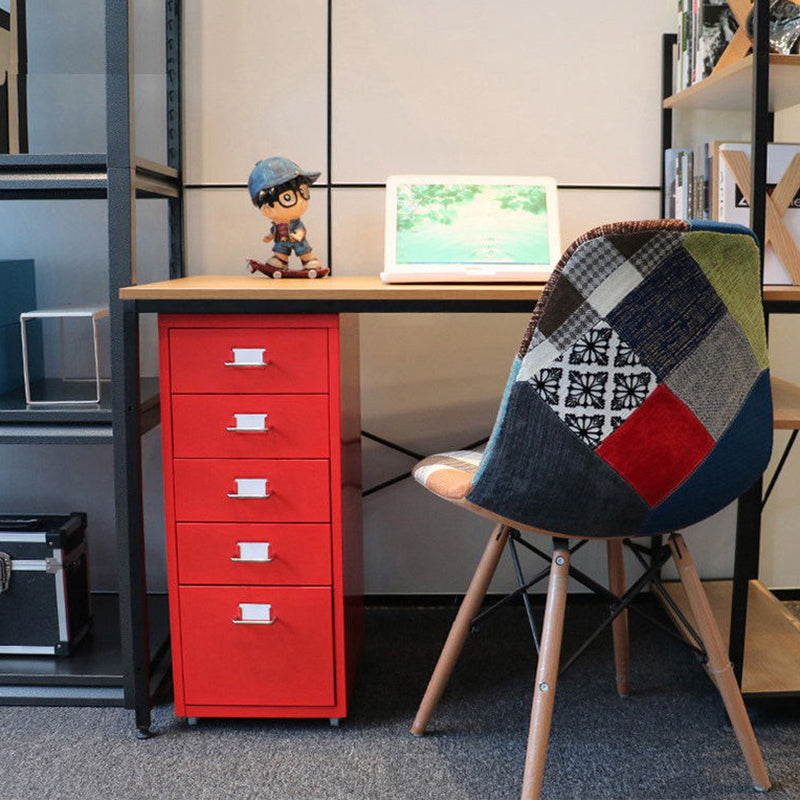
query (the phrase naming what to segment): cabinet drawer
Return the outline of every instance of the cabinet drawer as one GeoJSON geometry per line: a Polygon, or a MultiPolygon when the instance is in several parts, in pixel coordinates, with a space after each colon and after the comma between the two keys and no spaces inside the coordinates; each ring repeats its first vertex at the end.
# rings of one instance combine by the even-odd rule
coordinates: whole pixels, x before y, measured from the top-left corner
{"type": "Polygon", "coordinates": [[[170,365],[173,393],[324,393],[328,391],[327,331],[323,329],[220,328],[216,329],[176,329],[170,331],[170,365]],[[262,360],[265,366],[252,365],[262,360]]]}
{"type": "Polygon", "coordinates": [[[329,525],[189,524],[177,524],[178,579],[181,584],[236,585],[331,585],[331,534],[329,525]]]}
{"type": "Polygon", "coordinates": [[[174,456],[190,458],[205,457],[244,458],[328,458],[329,452],[328,395],[177,395],[172,400],[172,420],[174,456]]]}
{"type": "Polygon", "coordinates": [[[330,518],[329,462],[325,460],[290,460],[174,459],[174,489],[176,520],[182,522],[327,522],[330,518]],[[265,491],[270,496],[264,497],[252,496],[265,491]]]}
{"type": "Polygon", "coordinates": [[[179,588],[184,692],[184,703],[202,705],[280,705],[327,706],[335,703],[331,589],[322,587],[192,587],[179,588]],[[271,624],[235,623],[248,613],[271,620],[271,624]]]}

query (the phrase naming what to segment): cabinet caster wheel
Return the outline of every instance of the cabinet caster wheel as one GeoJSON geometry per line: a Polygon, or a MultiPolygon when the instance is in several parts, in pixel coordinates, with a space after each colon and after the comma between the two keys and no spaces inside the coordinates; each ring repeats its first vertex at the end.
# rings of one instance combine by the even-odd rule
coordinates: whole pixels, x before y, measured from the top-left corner
{"type": "Polygon", "coordinates": [[[186,719],[188,726],[192,727],[196,727],[198,725],[199,719],[196,717],[187,717],[186,719]]]}
{"type": "Polygon", "coordinates": [[[149,727],[138,727],[136,733],[136,738],[139,740],[146,740],[152,738],[153,734],[149,727]]]}
{"type": "Polygon", "coordinates": [[[340,727],[341,723],[341,718],[337,718],[333,717],[329,719],[329,723],[331,727],[340,727]]]}

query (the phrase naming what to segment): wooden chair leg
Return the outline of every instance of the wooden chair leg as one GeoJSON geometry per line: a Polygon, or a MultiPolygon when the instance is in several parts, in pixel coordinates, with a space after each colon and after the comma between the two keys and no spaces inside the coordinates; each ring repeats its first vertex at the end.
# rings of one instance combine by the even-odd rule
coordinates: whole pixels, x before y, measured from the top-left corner
{"type": "Polygon", "coordinates": [[[670,538],[670,548],[689,602],[696,626],[705,648],[708,659],[707,667],[721,695],[756,789],[762,791],[768,790],[771,784],[759,747],[717,625],[692,558],[681,535],[673,534],[670,538]]]}
{"type": "Polygon", "coordinates": [[[423,735],[430,719],[444,691],[467,638],[472,620],[476,615],[483,601],[507,541],[510,528],[498,524],[488,542],[454,621],[410,730],[413,735],[419,736],[423,735]]]}
{"type": "Polygon", "coordinates": [[[542,788],[559,665],[569,574],[569,552],[566,541],[556,540],[549,579],[546,604],[541,636],[540,649],[534,688],[521,800],[538,800],[542,788]]]}
{"type": "MultiPolygon", "coordinates": [[[[624,610],[613,622],[612,627],[617,691],[620,696],[627,696],[630,691],[629,685],[630,655],[628,621],[628,611],[624,610]]],[[[623,547],[621,539],[608,539],[607,544],[607,553],[610,590],[618,596],[622,596],[627,589],[623,556],[623,547]]]]}

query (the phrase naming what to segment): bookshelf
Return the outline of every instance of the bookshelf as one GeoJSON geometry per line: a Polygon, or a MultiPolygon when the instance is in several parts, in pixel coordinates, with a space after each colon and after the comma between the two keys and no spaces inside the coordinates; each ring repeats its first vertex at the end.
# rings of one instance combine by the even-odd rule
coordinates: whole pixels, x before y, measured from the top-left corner
{"type": "MultiPolygon", "coordinates": [[[[135,234],[136,201],[145,197],[166,200],[169,232],[169,277],[178,277],[183,272],[183,232],[181,162],[181,0],[164,0],[166,87],[166,164],[137,157],[134,131],[133,0],[104,0],[104,29],[96,15],[97,33],[90,43],[105,52],[106,152],[29,152],[25,53],[32,30],[25,25],[26,0],[12,0],[10,12],[0,12],[0,29],[13,31],[19,54],[13,103],[0,105],[0,152],[0,177],[0,200],[7,202],[23,200],[101,200],[106,203],[108,242],[107,275],[111,316],[111,381],[102,382],[98,405],[29,407],[21,387],[0,395],[0,445],[113,444],[115,521],[119,594],[93,594],[94,616],[92,634],[69,659],[0,656],[0,705],[115,705],[133,709],[140,737],[149,735],[152,695],[169,667],[169,638],[166,597],[146,596],[140,484],[131,464],[140,471],[140,437],[160,423],[159,379],[138,379],[138,349],[123,344],[126,321],[118,290],[136,281],[135,234]],[[126,406],[122,386],[136,401],[126,406]],[[132,370],[137,374],[133,387],[127,383],[132,370]]],[[[45,379],[39,389],[63,397],[64,389],[58,380],[45,379]]]]}
{"type": "MultiPolygon", "coordinates": [[[[705,583],[714,614],[724,635],[742,691],[746,698],[800,697],[800,623],[758,579],[761,520],[762,509],[796,438],[792,434],[765,495],[760,480],[739,499],[733,579],[729,581],[710,581],[705,583]]],[[[755,29],[753,53],[714,71],[710,76],[672,95],[672,66],[676,35],[665,35],[662,57],[662,153],[672,145],[672,113],[697,110],[726,111],[751,111],[751,185],[754,189],[750,226],[760,241],[764,242],[766,219],[766,155],[768,142],[773,138],[773,113],[800,104],[800,56],[768,54],[768,33],[769,3],[765,0],[755,0],[755,29]]],[[[800,429],[800,386],[773,377],[774,425],[775,429],[800,429]]],[[[800,286],[772,286],[764,286],[764,313],[800,313],[800,286]]],[[[686,604],[679,584],[672,584],[668,590],[680,607],[686,604]]],[[[662,201],[665,188],[662,162],[662,201]]]]}

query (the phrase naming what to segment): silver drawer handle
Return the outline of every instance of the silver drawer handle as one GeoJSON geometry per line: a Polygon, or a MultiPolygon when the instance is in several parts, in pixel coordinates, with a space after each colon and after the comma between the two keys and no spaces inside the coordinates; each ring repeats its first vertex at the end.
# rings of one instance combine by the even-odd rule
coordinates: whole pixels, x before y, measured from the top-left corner
{"type": "Polygon", "coordinates": [[[234,480],[237,485],[237,493],[227,493],[228,497],[234,499],[267,499],[271,497],[271,493],[268,488],[268,479],[255,478],[236,478],[234,480]]]}
{"type": "Polygon", "coordinates": [[[265,352],[265,348],[230,348],[233,355],[233,361],[224,362],[225,367],[264,367],[269,364],[269,360],[264,357],[265,352]]]}
{"type": "Polygon", "coordinates": [[[272,603],[239,603],[240,617],[231,619],[234,624],[260,625],[270,625],[275,623],[277,617],[272,614],[272,603]]]}
{"type": "Polygon", "coordinates": [[[275,556],[270,554],[271,542],[238,542],[239,555],[231,557],[231,562],[248,563],[269,563],[273,561],[275,556]]]}
{"type": "Polygon", "coordinates": [[[230,559],[232,562],[249,563],[269,563],[273,561],[275,557],[259,558],[249,558],[235,557],[235,556],[230,559]]]}
{"type": "Polygon", "coordinates": [[[247,433],[265,433],[270,430],[269,419],[269,414],[254,414],[234,413],[233,415],[236,422],[235,426],[229,426],[225,429],[230,432],[247,433]]]}

